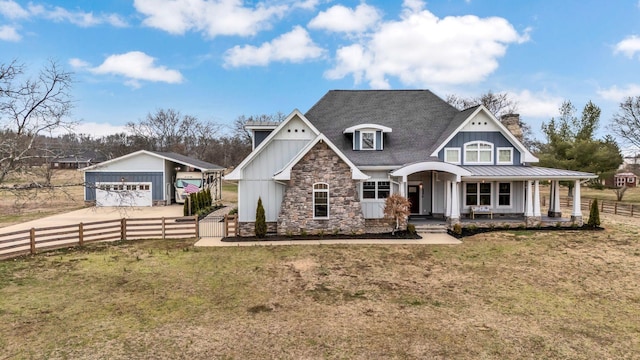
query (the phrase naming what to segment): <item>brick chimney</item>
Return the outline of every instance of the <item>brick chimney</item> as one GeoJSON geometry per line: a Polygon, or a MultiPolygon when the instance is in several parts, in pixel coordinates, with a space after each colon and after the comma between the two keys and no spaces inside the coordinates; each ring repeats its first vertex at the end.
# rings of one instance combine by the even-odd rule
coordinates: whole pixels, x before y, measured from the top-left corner
{"type": "Polygon", "coordinates": [[[522,129],[520,125],[520,118],[519,114],[506,114],[501,116],[501,122],[519,141],[523,141],[523,133],[522,129]]]}

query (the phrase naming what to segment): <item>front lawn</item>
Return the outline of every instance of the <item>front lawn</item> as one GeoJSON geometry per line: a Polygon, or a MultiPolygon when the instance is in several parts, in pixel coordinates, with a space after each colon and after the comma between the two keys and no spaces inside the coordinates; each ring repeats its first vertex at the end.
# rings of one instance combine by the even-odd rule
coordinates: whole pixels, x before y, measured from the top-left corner
{"type": "Polygon", "coordinates": [[[93,245],[81,249],[56,252],[0,262],[0,347],[4,358],[103,358],[266,359],[335,358],[358,359],[399,358],[511,359],[516,358],[631,358],[640,353],[640,289],[636,284],[640,274],[640,227],[618,217],[604,217],[605,232],[542,232],[518,230],[481,234],[463,239],[465,244],[453,246],[415,245],[380,246],[346,245],[272,246],[208,248],[194,248],[191,241],[155,240],[93,245]]]}

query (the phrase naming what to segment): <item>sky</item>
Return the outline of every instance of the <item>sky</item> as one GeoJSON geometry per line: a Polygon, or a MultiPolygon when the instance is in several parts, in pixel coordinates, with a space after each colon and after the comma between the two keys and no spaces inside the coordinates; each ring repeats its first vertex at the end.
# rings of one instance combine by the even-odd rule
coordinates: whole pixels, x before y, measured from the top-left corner
{"type": "Polygon", "coordinates": [[[6,64],[16,59],[34,75],[52,59],[74,74],[72,94],[75,105],[70,119],[80,122],[74,131],[98,137],[123,130],[126,122],[136,122],[159,109],[175,109],[186,115],[228,126],[240,115],[288,114],[296,108],[304,113],[328,91],[335,89],[428,89],[443,98],[451,94],[472,98],[488,91],[505,92],[517,102],[521,118],[542,140],[541,124],[557,115],[561,101],[570,100],[579,112],[590,99],[602,109],[600,136],[608,133],[607,127],[624,97],[640,95],[640,0],[526,0],[353,1],[349,0],[120,0],[32,1],[0,0],[0,62],[6,64]]]}

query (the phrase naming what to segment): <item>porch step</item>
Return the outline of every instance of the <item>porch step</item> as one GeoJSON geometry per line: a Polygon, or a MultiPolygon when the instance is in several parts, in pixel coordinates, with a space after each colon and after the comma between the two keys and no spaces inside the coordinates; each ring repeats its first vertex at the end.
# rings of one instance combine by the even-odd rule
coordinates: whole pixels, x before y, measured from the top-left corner
{"type": "Polygon", "coordinates": [[[447,229],[446,225],[442,224],[416,224],[415,226],[417,234],[418,233],[447,233],[447,229]]]}

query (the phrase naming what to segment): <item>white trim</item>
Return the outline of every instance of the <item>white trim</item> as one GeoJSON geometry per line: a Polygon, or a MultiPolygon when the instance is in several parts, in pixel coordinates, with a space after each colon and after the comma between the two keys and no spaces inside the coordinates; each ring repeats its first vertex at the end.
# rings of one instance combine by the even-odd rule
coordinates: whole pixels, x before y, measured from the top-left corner
{"type": "Polygon", "coordinates": [[[444,153],[444,161],[451,164],[461,164],[461,148],[459,147],[445,147],[444,150],[443,155],[444,153]],[[451,151],[453,150],[457,151],[457,159],[455,162],[447,160],[447,151],[451,151]]]}
{"type": "Polygon", "coordinates": [[[539,159],[532,154],[498,119],[482,105],[479,105],[477,109],[464,121],[442,142],[435,149],[431,155],[437,157],[439,151],[451,141],[478,113],[482,111],[494,121],[495,125],[499,127],[503,136],[504,136],[521,152],[521,162],[526,163],[539,162],[539,159]]]}
{"type": "Polygon", "coordinates": [[[319,134],[315,139],[310,142],[302,149],[299,152],[283,169],[274,174],[273,179],[276,180],[290,180],[290,173],[293,166],[301,160],[303,156],[307,154],[318,142],[324,142],[351,168],[353,180],[365,180],[371,177],[361,172],[324,134],[319,134]]]}
{"type": "Polygon", "coordinates": [[[464,158],[463,163],[466,165],[494,165],[494,154],[495,156],[494,148],[494,144],[486,141],[479,140],[475,140],[463,144],[463,148],[464,158]],[[477,161],[471,163],[467,158],[467,146],[477,145],[478,149],[469,151],[476,151],[477,155],[477,161]],[[480,156],[481,152],[485,152],[490,151],[490,161],[481,161],[480,156]],[[481,145],[490,145],[490,150],[485,149],[481,149],[481,145]]]}
{"type": "Polygon", "coordinates": [[[359,151],[374,151],[377,149],[376,144],[377,146],[376,135],[376,131],[374,130],[360,130],[359,143],[359,151]],[[372,146],[371,148],[363,148],[363,140],[364,134],[369,134],[373,135],[373,139],[372,146]]]}
{"type": "Polygon", "coordinates": [[[312,205],[313,219],[321,220],[325,220],[329,219],[330,215],[330,193],[329,184],[324,182],[315,182],[312,187],[312,205]],[[316,216],[315,199],[315,193],[326,193],[327,205],[326,203],[327,209],[327,215],[323,217],[316,216]],[[316,185],[326,185],[326,189],[316,189],[316,185]]]}
{"type": "Polygon", "coordinates": [[[514,154],[513,147],[497,147],[495,151],[496,157],[496,164],[499,165],[512,165],[513,163],[513,156],[514,154]],[[501,162],[500,159],[500,151],[504,151],[506,150],[510,152],[510,161],[505,162],[501,162]]]}
{"type": "MultiPolygon", "coordinates": [[[[203,172],[209,172],[224,171],[224,168],[208,169],[186,162],[173,158],[161,155],[154,152],[149,151],[145,150],[140,150],[135,152],[131,153],[112,159],[84,168],[78,169],[78,171],[84,171],[91,170],[102,171],[98,168],[114,163],[133,157],[143,154],[149,155],[158,158],[176,163],[178,163],[198,169],[203,172]]],[[[115,170],[101,170],[106,171],[112,172],[115,170]]]]}
{"type": "Polygon", "coordinates": [[[362,131],[362,129],[373,129],[381,131],[384,133],[391,133],[392,129],[388,127],[382,125],[367,123],[365,124],[361,124],[357,125],[347,128],[343,131],[343,134],[353,133],[356,131],[362,131]]]}
{"type": "Polygon", "coordinates": [[[472,173],[456,165],[448,163],[436,161],[428,161],[424,162],[420,162],[407,165],[400,168],[394,171],[389,175],[394,176],[401,176],[406,177],[406,176],[417,172],[426,171],[438,171],[447,172],[456,175],[456,181],[460,181],[460,178],[464,176],[471,176],[472,173]]]}
{"type": "Polygon", "coordinates": [[[490,208],[494,208],[493,200],[494,192],[493,183],[488,183],[490,191],[489,196],[490,204],[480,204],[480,198],[481,194],[487,194],[485,193],[481,193],[480,189],[482,184],[487,184],[487,182],[463,182],[463,207],[480,206],[489,206],[490,208]],[[467,184],[476,184],[477,186],[476,200],[477,204],[467,204],[467,184]]]}
{"type": "Polygon", "coordinates": [[[225,176],[225,180],[243,180],[243,169],[256,157],[263,151],[277,134],[296,116],[302,120],[311,130],[316,136],[320,134],[319,130],[309,122],[309,121],[298,109],[294,109],[287,117],[287,118],[283,121],[261,142],[259,146],[252,151],[233,171],[225,176]]]}
{"type": "Polygon", "coordinates": [[[360,182],[360,200],[363,202],[382,202],[386,201],[386,198],[382,198],[378,197],[379,193],[379,182],[389,182],[389,195],[393,194],[392,185],[393,182],[388,178],[376,178],[374,179],[368,179],[360,182]],[[374,198],[364,198],[364,182],[371,182],[375,183],[374,188],[374,198]]]}

